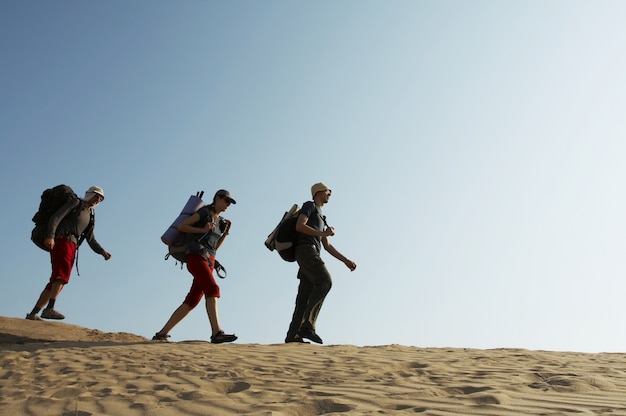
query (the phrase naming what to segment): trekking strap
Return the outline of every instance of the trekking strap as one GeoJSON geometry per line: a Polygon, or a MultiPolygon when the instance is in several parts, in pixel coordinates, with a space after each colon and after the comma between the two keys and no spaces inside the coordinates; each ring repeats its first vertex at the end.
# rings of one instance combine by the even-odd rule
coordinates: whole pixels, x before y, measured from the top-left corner
{"type": "MultiPolygon", "coordinates": [[[[179,262],[180,263],[181,271],[183,268],[184,262],[180,261],[175,259],[175,264],[176,266],[179,262]]],[[[168,260],[171,255],[169,252],[165,255],[164,260],[168,260]]]]}
{"type": "Polygon", "coordinates": [[[214,269],[219,277],[223,279],[227,277],[227,272],[225,268],[216,260],[214,262],[214,269]]]}
{"type": "Polygon", "coordinates": [[[80,276],[79,270],[78,259],[79,251],[79,247],[77,244],[77,247],[75,257],[75,263],[77,275],[80,276]]]}
{"type": "Polygon", "coordinates": [[[321,217],[323,221],[326,228],[326,229],[329,228],[329,225],[327,224],[326,217],[327,216],[323,215],[321,217]]]}
{"type": "Polygon", "coordinates": [[[79,248],[82,243],[85,239],[87,234],[91,232],[93,228],[94,224],[94,214],[93,209],[90,214],[90,221],[87,227],[83,233],[77,239],[77,247],[75,257],[75,263],[77,275],[80,276],[79,269],[78,261],[79,255],[79,248]]]}

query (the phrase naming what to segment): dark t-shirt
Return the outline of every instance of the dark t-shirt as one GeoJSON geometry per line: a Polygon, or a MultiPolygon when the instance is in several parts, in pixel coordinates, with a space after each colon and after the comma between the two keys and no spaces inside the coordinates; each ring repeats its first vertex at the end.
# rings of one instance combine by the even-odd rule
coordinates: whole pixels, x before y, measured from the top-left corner
{"type": "MultiPolygon", "coordinates": [[[[195,234],[191,234],[192,242],[189,244],[188,249],[189,253],[194,253],[201,254],[208,259],[209,254],[215,256],[217,248],[216,248],[218,240],[221,238],[225,229],[225,220],[219,215],[216,223],[216,227],[211,231],[203,235],[195,234]],[[198,238],[203,241],[199,243],[198,238]]],[[[202,227],[213,218],[210,217],[211,212],[209,206],[205,206],[197,211],[201,219],[193,226],[202,227]]]]}
{"type": "Polygon", "coordinates": [[[94,228],[88,229],[91,219],[93,209],[86,206],[83,200],[71,200],[61,207],[50,219],[47,230],[46,238],[54,238],[61,236],[68,238],[72,242],[77,243],[80,236],[86,231],[85,239],[93,251],[99,254],[103,254],[104,250],[96,240],[94,234],[94,228]]]}
{"type": "MultiPolygon", "coordinates": [[[[324,219],[322,218],[321,209],[317,207],[313,201],[308,201],[303,204],[299,215],[304,215],[308,217],[307,224],[310,227],[320,231],[324,231],[324,219]]],[[[300,233],[298,233],[298,237],[297,244],[314,244],[318,250],[321,250],[321,236],[312,236],[300,233]]]]}

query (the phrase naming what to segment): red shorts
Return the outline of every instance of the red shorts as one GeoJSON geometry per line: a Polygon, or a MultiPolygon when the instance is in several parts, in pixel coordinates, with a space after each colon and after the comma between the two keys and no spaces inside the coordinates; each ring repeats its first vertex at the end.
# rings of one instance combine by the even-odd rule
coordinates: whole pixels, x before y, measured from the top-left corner
{"type": "Polygon", "coordinates": [[[49,283],[47,284],[46,289],[50,290],[51,286],[55,281],[60,280],[65,284],[69,283],[77,248],[76,244],[69,240],[63,237],[57,237],[53,248],[50,252],[52,271],[49,283]]]}
{"type": "Polygon", "coordinates": [[[202,255],[196,254],[188,254],[186,258],[188,271],[193,275],[193,282],[190,290],[185,299],[184,303],[188,305],[193,309],[199,303],[203,296],[220,298],[220,288],[217,284],[213,276],[214,264],[215,258],[211,255],[209,263],[202,255]]]}

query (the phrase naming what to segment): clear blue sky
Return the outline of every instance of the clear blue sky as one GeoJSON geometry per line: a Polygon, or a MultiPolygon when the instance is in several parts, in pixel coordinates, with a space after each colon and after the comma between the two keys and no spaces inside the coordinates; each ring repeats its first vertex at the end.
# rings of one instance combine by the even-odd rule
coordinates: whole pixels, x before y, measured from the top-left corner
{"type": "MultiPolygon", "coordinates": [[[[325,252],[334,283],[318,321],[318,332],[328,344],[380,345],[399,344],[426,347],[518,348],[599,352],[625,350],[626,240],[626,122],[626,3],[621,1],[238,1],[0,1],[0,190],[2,201],[0,256],[2,269],[1,316],[25,317],[49,277],[49,256],[30,242],[31,220],[43,189],[59,183],[69,184],[81,194],[91,185],[103,186],[107,198],[97,209],[96,238],[114,256],[107,263],[85,245],[80,249],[79,276],[75,273],[56,304],[69,323],[110,332],[130,332],[151,338],[183,299],[192,281],[188,272],[163,259],[167,249],[159,238],[191,195],[202,189],[210,196],[219,188],[229,189],[239,202],[224,214],[234,222],[231,234],[217,255],[230,274],[221,284],[220,317],[225,330],[239,334],[239,343],[282,343],[290,320],[297,287],[296,268],[265,248],[263,242],[285,210],[310,198],[310,185],[321,180],[332,187],[333,195],[324,212],[336,231],[332,244],[359,265],[354,273],[325,252]]],[[[199,306],[171,333],[172,340],[209,339],[210,331],[205,311],[199,306]]]]}

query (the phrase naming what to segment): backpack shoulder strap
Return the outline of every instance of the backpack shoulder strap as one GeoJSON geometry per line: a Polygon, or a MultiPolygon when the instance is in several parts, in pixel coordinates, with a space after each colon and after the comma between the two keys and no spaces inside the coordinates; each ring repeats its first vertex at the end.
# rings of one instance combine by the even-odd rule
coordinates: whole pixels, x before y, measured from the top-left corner
{"type": "Polygon", "coordinates": [[[78,239],[77,247],[78,246],[80,246],[85,239],[87,235],[89,235],[92,231],[94,227],[95,223],[95,214],[93,209],[90,209],[90,220],[88,225],[78,239]]]}

